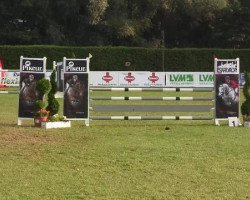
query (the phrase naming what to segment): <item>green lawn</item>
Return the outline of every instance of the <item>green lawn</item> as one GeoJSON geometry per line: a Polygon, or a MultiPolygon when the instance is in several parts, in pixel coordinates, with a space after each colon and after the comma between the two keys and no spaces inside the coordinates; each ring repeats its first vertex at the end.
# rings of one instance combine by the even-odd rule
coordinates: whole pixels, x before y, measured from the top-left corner
{"type": "MultiPolygon", "coordinates": [[[[24,200],[35,199],[105,199],[112,200],[127,199],[228,199],[250,199],[250,130],[242,127],[232,128],[228,127],[226,123],[219,127],[214,126],[212,121],[92,121],[89,127],[83,126],[83,122],[72,122],[72,129],[60,129],[46,130],[34,127],[32,121],[26,121],[22,127],[17,127],[17,113],[18,95],[12,95],[0,94],[1,109],[0,116],[0,199],[20,199],[24,200]]],[[[149,104],[165,104],[159,101],[155,102],[145,102],[149,104]]],[[[135,93],[130,96],[141,96],[145,93],[135,93]]],[[[194,96],[191,92],[185,96],[194,96]]],[[[176,104],[176,102],[167,102],[167,104],[176,104]]],[[[125,96],[118,93],[116,96],[125,96]]],[[[100,92],[97,96],[103,96],[100,92]]],[[[142,115],[148,113],[138,113],[142,115]]],[[[137,104],[142,102],[133,102],[137,104]]]]}

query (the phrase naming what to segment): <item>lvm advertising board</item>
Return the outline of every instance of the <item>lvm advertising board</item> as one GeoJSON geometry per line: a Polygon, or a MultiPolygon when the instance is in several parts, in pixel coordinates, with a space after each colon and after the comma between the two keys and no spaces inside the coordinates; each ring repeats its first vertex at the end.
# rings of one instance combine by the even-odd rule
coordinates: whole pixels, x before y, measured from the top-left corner
{"type": "Polygon", "coordinates": [[[215,123],[218,124],[220,119],[221,120],[228,120],[228,117],[235,117],[239,118],[239,114],[240,90],[240,75],[239,58],[235,59],[230,59],[226,60],[222,59],[215,59],[215,85],[214,83],[215,90],[214,88],[215,94],[215,123]]]}
{"type": "Polygon", "coordinates": [[[166,75],[166,82],[165,86],[168,87],[213,87],[214,83],[214,73],[212,72],[167,72],[166,75]]]}
{"type": "Polygon", "coordinates": [[[63,58],[64,76],[64,114],[67,118],[68,119],[89,120],[89,59],[73,59],[63,58]]]}
{"type": "Polygon", "coordinates": [[[36,101],[38,100],[42,100],[43,97],[36,88],[37,82],[41,79],[45,77],[46,67],[46,58],[25,58],[21,56],[20,59],[20,78],[19,87],[20,91],[19,96],[19,101],[18,118],[22,119],[23,118],[34,118],[36,111],[37,113],[36,105],[36,101]]]}

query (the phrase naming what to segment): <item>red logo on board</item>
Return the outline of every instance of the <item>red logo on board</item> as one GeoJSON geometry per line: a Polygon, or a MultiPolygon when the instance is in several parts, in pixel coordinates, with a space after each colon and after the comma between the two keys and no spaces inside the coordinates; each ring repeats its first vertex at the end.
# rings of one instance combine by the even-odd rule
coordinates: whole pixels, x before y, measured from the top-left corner
{"type": "Polygon", "coordinates": [[[131,75],[133,74],[130,72],[129,72],[127,76],[124,77],[124,81],[125,80],[129,83],[130,83],[135,80],[135,77],[131,75]]]}
{"type": "Polygon", "coordinates": [[[149,80],[153,83],[154,83],[159,80],[159,77],[155,75],[155,72],[152,72],[152,75],[148,77],[148,81],[149,80]]]}
{"type": "Polygon", "coordinates": [[[113,80],[113,77],[108,73],[110,72],[106,72],[106,75],[103,76],[102,79],[103,80],[107,83],[108,83],[113,80]]]}

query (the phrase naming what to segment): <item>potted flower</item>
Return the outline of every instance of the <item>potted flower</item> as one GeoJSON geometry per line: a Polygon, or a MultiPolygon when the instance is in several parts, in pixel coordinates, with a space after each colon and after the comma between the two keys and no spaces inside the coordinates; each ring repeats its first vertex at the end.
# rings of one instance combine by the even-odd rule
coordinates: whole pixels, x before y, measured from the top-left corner
{"type": "Polygon", "coordinates": [[[36,107],[37,111],[34,118],[34,122],[35,126],[41,126],[41,122],[43,121],[47,121],[49,116],[49,112],[46,108],[46,94],[51,90],[51,86],[50,81],[43,78],[37,82],[36,88],[39,93],[39,94],[42,98],[42,100],[37,100],[36,103],[36,107]]]}
{"type": "Polygon", "coordinates": [[[59,111],[60,105],[58,101],[55,97],[56,91],[57,93],[56,76],[56,70],[54,69],[50,77],[50,81],[51,89],[48,94],[48,104],[45,110],[47,111],[49,116],[47,121],[42,122],[41,125],[44,128],[62,128],[71,127],[71,122],[67,120],[65,120],[65,118],[59,115],[59,111]]]}
{"type": "Polygon", "coordinates": [[[47,121],[49,116],[49,110],[48,112],[45,108],[46,105],[44,101],[42,100],[37,100],[36,102],[36,106],[38,109],[38,110],[35,115],[34,122],[35,126],[39,127],[41,126],[41,122],[47,121]]]}
{"type": "Polygon", "coordinates": [[[242,103],[241,108],[241,112],[243,116],[244,126],[246,127],[250,127],[250,80],[249,75],[246,71],[244,74],[245,80],[245,84],[243,89],[243,93],[245,97],[245,101],[242,103]]]}

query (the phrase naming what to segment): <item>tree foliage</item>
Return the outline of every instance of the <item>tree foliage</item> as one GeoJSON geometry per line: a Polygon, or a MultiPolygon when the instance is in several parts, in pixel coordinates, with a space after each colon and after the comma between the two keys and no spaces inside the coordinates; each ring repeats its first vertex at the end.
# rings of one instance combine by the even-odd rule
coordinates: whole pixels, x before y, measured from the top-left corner
{"type": "Polygon", "coordinates": [[[0,3],[0,22],[1,28],[0,37],[1,39],[0,44],[45,44],[68,45],[113,45],[155,47],[217,47],[242,48],[249,47],[250,43],[250,5],[249,0],[84,0],[73,0],[69,1],[65,0],[45,0],[41,1],[33,0],[2,0],[0,3]]]}

